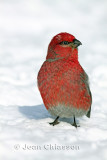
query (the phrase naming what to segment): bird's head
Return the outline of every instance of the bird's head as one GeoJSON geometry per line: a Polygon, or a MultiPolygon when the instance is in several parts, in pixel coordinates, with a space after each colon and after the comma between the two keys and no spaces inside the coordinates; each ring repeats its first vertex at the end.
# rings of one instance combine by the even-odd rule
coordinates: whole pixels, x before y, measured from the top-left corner
{"type": "Polygon", "coordinates": [[[78,60],[78,49],[77,49],[79,45],[81,45],[83,44],[72,35],[68,33],[64,32],[65,33],[60,33],[53,37],[53,38],[50,43],[48,47],[48,51],[46,59],[51,59],[64,58],[68,58],[68,57],[76,59],[77,58],[78,60]]]}

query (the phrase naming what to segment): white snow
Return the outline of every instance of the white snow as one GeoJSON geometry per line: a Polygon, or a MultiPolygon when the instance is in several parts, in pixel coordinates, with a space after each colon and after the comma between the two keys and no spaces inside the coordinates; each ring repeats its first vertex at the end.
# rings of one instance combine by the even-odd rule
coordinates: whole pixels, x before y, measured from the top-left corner
{"type": "Polygon", "coordinates": [[[68,160],[72,159],[79,160],[107,160],[107,13],[107,0],[92,0],[88,1],[84,0],[77,0],[73,1],[69,0],[56,0],[52,1],[48,0],[20,0],[16,1],[12,0],[1,0],[0,3],[0,159],[5,160],[36,160],[34,159],[41,160],[47,159],[56,160],[64,159],[68,160]],[[53,36],[61,32],[67,32],[72,34],[84,44],[79,47],[79,61],[90,77],[90,85],[93,97],[92,112],[90,120],[86,117],[78,118],[77,122],[82,126],[76,129],[69,123],[72,123],[72,119],[60,119],[60,124],[53,127],[48,124],[48,123],[53,121],[54,117],[51,116],[45,108],[37,87],[37,74],[46,56],[48,44],[53,36]],[[27,149],[23,148],[27,144],[27,149]]]}

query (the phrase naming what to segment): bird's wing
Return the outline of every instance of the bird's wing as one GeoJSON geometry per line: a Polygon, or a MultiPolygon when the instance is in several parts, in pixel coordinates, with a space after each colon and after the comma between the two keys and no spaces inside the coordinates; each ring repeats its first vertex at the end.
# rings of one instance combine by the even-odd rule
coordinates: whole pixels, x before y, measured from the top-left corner
{"type": "MultiPolygon", "coordinates": [[[[89,85],[89,80],[88,76],[84,70],[83,71],[81,74],[81,78],[84,83],[85,83],[86,87],[91,99],[91,103],[92,105],[92,96],[89,85]]],[[[91,106],[90,104],[90,107],[89,111],[88,111],[86,116],[89,118],[90,118],[91,112],[91,106]]]]}
{"type": "MultiPolygon", "coordinates": [[[[91,115],[91,105],[90,108],[86,115],[89,119],[91,115]]],[[[91,103],[92,105],[92,95],[90,90],[91,103]]]]}

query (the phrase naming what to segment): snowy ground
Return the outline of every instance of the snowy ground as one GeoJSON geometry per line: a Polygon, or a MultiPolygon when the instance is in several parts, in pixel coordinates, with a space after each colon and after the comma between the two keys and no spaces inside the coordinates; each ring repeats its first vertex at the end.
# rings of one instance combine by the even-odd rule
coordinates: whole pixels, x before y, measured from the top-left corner
{"type": "Polygon", "coordinates": [[[0,0],[0,158],[3,160],[36,160],[34,159],[41,160],[47,159],[56,160],[64,159],[68,160],[72,158],[76,160],[107,160],[107,46],[107,0],[92,0],[88,1],[84,0],[77,0],[73,1],[69,0],[56,0],[52,1],[48,0],[20,0],[16,1],[12,0],[0,0]],[[44,106],[37,87],[37,81],[36,79],[39,68],[45,59],[48,45],[52,37],[58,33],[64,31],[69,32],[82,42],[83,45],[79,48],[79,59],[81,64],[87,72],[90,78],[91,89],[93,97],[92,114],[90,119],[84,117],[77,119],[81,127],[77,129],[70,125],[71,120],[66,119],[62,119],[60,124],[53,127],[47,123],[53,121],[53,117],[48,113],[44,106]],[[25,149],[25,145],[28,145],[27,149],[25,149]]]}

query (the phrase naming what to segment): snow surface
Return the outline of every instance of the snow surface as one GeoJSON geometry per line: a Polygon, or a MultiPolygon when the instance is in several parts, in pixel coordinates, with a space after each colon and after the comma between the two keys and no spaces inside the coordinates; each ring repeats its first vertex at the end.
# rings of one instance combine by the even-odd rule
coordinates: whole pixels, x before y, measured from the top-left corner
{"type": "Polygon", "coordinates": [[[34,159],[41,160],[47,159],[56,160],[64,159],[68,160],[72,159],[79,160],[107,160],[107,0],[92,0],[88,1],[84,0],[77,0],[73,1],[69,0],[56,0],[52,1],[48,0],[0,0],[0,159],[5,160],[36,160],[34,159]],[[71,125],[72,119],[60,119],[61,123],[53,127],[48,124],[48,122],[52,122],[54,118],[48,113],[43,104],[41,97],[37,88],[37,74],[40,67],[45,59],[48,45],[53,36],[60,32],[65,32],[65,31],[72,34],[84,44],[79,49],[79,61],[90,77],[90,85],[93,97],[92,114],[90,120],[86,117],[78,118],[77,122],[80,124],[80,128],[76,129],[71,125]],[[24,149],[24,145],[28,145],[28,149],[24,149]]]}

